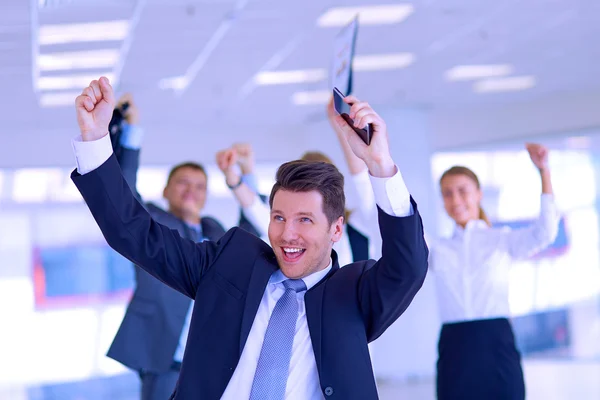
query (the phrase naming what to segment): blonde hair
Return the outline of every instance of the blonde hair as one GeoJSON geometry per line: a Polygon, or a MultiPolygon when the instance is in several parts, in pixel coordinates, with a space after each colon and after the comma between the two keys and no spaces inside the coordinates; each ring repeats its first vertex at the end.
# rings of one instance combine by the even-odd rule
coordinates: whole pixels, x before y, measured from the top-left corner
{"type": "MultiPolygon", "coordinates": [[[[441,177],[439,181],[440,187],[444,178],[450,176],[456,176],[460,175],[465,176],[472,180],[476,185],[477,189],[481,188],[479,180],[476,174],[470,169],[466,167],[462,166],[454,166],[444,172],[441,177]]],[[[479,209],[479,219],[483,220],[487,225],[491,227],[491,223],[487,215],[483,209],[480,204],[479,209]]]]}

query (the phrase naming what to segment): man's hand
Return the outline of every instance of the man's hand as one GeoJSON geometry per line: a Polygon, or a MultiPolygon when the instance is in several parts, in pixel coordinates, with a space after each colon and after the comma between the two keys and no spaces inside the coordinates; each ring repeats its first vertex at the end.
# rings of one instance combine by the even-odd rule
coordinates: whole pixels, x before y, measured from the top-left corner
{"type": "Polygon", "coordinates": [[[247,143],[236,143],[231,148],[237,153],[237,162],[240,167],[241,171],[243,175],[247,175],[253,173],[254,165],[254,159],[253,150],[251,145],[247,143]]]}
{"type": "Polygon", "coordinates": [[[531,143],[527,143],[526,148],[534,165],[542,172],[546,171],[548,168],[548,150],[545,146],[538,144],[531,143]]]}
{"type": "Polygon", "coordinates": [[[368,124],[372,124],[372,136],[370,145],[366,145],[353,129],[341,116],[334,112],[332,102],[328,108],[328,116],[334,127],[339,134],[345,137],[352,151],[356,156],[364,161],[372,175],[376,177],[392,177],[396,172],[396,167],[389,150],[389,142],[386,124],[380,116],[372,109],[368,103],[362,102],[357,98],[353,96],[347,96],[344,100],[347,104],[352,104],[349,116],[354,122],[354,126],[362,129],[368,124]]]}
{"type": "Polygon", "coordinates": [[[139,110],[134,102],[133,97],[131,93],[127,93],[120,97],[117,103],[117,108],[122,108],[123,104],[128,103],[128,107],[124,114],[125,119],[127,123],[131,125],[135,125],[139,124],[139,110]]]}
{"type": "Polygon", "coordinates": [[[101,138],[108,134],[108,129],[115,104],[114,93],[109,81],[106,77],[102,77],[98,80],[92,81],[89,86],[84,89],[81,95],[77,97],[75,101],[78,125],[80,129],[83,141],[93,141],[101,138]]]}
{"type": "Polygon", "coordinates": [[[219,151],[216,156],[216,161],[219,168],[225,176],[226,181],[227,185],[231,186],[235,186],[239,183],[241,178],[234,168],[237,161],[237,154],[235,150],[231,148],[225,150],[219,151]]]}

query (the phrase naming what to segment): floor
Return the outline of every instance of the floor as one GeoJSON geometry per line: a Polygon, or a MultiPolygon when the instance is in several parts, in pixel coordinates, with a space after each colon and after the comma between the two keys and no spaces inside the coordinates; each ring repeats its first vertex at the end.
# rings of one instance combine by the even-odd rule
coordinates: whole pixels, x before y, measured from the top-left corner
{"type": "MultiPolygon", "coordinates": [[[[596,400],[600,399],[600,362],[594,361],[546,360],[525,360],[524,367],[527,384],[528,400],[596,400]]],[[[112,377],[59,384],[24,388],[16,387],[0,389],[0,399],[9,400],[138,400],[138,386],[137,375],[127,373],[112,377]]],[[[379,382],[380,400],[435,400],[434,383],[431,378],[423,381],[411,382],[379,382]]]]}

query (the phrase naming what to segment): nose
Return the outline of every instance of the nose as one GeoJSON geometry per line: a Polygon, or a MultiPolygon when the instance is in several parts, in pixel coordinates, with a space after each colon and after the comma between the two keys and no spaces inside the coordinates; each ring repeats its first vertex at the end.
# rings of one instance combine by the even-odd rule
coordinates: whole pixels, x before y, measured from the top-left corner
{"type": "Polygon", "coordinates": [[[461,199],[460,198],[459,194],[455,192],[453,192],[449,197],[450,202],[453,206],[454,205],[460,202],[461,199]]]}
{"type": "Polygon", "coordinates": [[[284,226],[282,231],[281,238],[285,243],[291,244],[297,240],[298,238],[298,233],[294,223],[292,222],[287,221],[284,226]]]}

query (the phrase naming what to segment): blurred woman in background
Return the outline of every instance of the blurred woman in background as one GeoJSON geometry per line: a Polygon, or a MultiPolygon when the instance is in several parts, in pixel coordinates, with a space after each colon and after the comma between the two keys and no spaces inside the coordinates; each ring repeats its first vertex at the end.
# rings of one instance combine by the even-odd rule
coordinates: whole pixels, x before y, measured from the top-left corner
{"type": "Polygon", "coordinates": [[[535,222],[523,229],[496,228],[492,226],[481,206],[482,194],[479,181],[475,173],[466,167],[456,166],[444,172],[440,180],[440,186],[446,212],[456,223],[454,234],[448,238],[427,240],[430,250],[430,271],[434,272],[440,311],[443,324],[438,342],[437,387],[437,399],[525,399],[525,388],[520,356],[515,344],[514,334],[508,318],[510,314],[508,296],[509,270],[512,260],[530,257],[553,243],[558,233],[559,217],[554,200],[548,161],[548,149],[536,143],[526,146],[532,161],[539,171],[542,183],[541,212],[535,222]]]}

